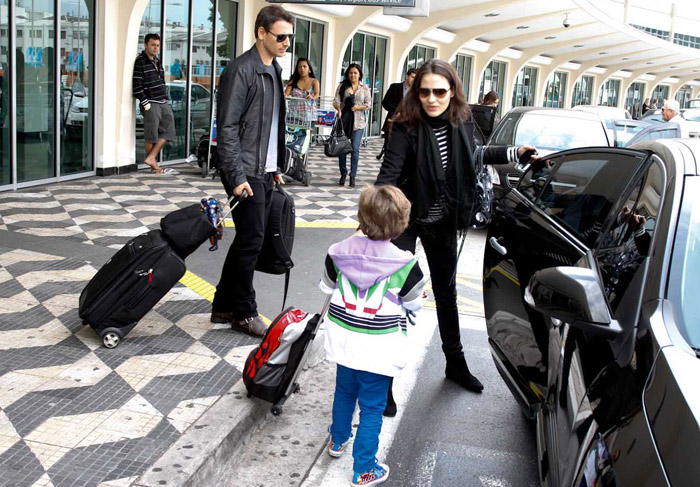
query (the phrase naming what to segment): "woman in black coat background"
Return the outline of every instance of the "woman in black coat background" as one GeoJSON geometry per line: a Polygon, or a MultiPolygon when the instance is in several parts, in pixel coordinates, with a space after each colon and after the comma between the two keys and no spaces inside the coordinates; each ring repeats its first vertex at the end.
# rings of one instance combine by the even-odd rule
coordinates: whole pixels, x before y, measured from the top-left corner
{"type": "MultiPolygon", "coordinates": [[[[398,110],[398,115],[392,124],[382,165],[376,183],[393,185],[402,189],[412,204],[410,226],[394,243],[400,248],[415,253],[416,241],[420,238],[427,257],[436,304],[439,329],[446,361],[446,377],[469,391],[481,392],[484,385],[469,371],[463,351],[460,337],[456,285],[457,251],[457,231],[468,228],[472,214],[476,181],[474,162],[473,124],[460,79],[455,69],[445,61],[433,59],[422,66],[398,110]]],[[[513,162],[532,146],[487,148],[484,152],[484,162],[488,164],[513,162]]],[[[390,389],[385,415],[392,416],[397,412],[390,389]]]]}

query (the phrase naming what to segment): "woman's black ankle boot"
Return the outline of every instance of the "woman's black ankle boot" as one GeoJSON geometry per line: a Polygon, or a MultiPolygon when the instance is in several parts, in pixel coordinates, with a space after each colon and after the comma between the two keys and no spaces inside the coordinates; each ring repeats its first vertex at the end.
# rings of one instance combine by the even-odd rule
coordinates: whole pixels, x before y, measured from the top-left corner
{"type": "Polygon", "coordinates": [[[392,378],[389,385],[387,397],[387,403],[384,411],[382,416],[389,417],[394,417],[397,413],[397,406],[393,397],[393,391],[392,393],[393,385],[393,378],[392,378]]]}
{"type": "Polygon", "coordinates": [[[355,178],[352,176],[350,176],[349,188],[350,187],[355,187],[355,178]]]}
{"type": "Polygon", "coordinates": [[[339,186],[344,186],[346,178],[346,175],[341,175],[341,176],[338,183],[339,186]]]}
{"type": "Polygon", "coordinates": [[[482,392],[483,388],[483,384],[474,376],[470,372],[463,354],[446,356],[446,368],[445,373],[446,377],[469,391],[478,392],[482,392]]]}

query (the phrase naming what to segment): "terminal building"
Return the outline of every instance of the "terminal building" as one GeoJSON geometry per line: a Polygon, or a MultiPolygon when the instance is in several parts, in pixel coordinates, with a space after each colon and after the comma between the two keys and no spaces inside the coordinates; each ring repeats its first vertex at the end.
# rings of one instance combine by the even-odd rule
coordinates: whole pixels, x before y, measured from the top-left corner
{"type": "MultiPolygon", "coordinates": [[[[700,37],[700,19],[689,3],[658,6],[647,0],[564,0],[554,3],[543,0],[431,0],[429,16],[409,16],[377,6],[290,3],[282,4],[296,16],[295,37],[287,57],[281,60],[287,77],[297,57],[309,58],[320,84],[323,97],[332,97],[349,62],[363,66],[363,82],[370,87],[373,98],[369,115],[368,136],[379,136],[385,112],[381,108],[382,97],[389,84],[401,80],[407,68],[420,67],[427,59],[438,58],[452,62],[461,76],[469,102],[476,103],[491,89],[499,93],[501,114],[518,105],[567,108],[584,103],[623,107],[636,116],[645,98],[653,100],[678,99],[682,106],[700,94],[700,37]]],[[[159,33],[162,40],[161,56],[176,123],[177,138],[162,153],[163,164],[182,162],[195,152],[199,138],[208,133],[213,110],[212,99],[225,65],[253,45],[255,16],[266,0],[0,0],[0,105],[2,125],[0,156],[0,192],[94,175],[107,176],[137,170],[144,159],[142,122],[132,91],[132,69],[146,33],[159,33]]]]}

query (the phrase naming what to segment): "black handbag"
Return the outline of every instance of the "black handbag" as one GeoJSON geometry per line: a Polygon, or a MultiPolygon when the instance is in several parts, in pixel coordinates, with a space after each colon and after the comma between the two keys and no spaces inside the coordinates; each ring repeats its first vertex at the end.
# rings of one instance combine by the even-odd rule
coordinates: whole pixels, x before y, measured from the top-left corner
{"type": "Polygon", "coordinates": [[[491,219],[493,203],[493,186],[490,174],[483,160],[485,147],[479,145],[474,152],[474,167],[476,179],[476,185],[470,226],[477,229],[487,227],[491,219]]]}
{"type": "Polygon", "coordinates": [[[328,157],[335,157],[348,154],[352,152],[352,144],[349,138],[345,134],[343,130],[342,125],[340,122],[340,117],[336,117],[330,136],[326,141],[324,145],[324,154],[328,157]]]}

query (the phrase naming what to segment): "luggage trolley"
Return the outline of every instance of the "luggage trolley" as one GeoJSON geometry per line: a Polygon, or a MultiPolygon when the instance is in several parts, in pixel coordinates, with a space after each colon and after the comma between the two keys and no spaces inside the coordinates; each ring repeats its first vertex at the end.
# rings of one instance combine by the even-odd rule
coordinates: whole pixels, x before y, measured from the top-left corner
{"type": "Polygon", "coordinates": [[[303,98],[290,97],[286,99],[286,137],[285,141],[286,151],[284,165],[281,172],[291,179],[302,182],[306,186],[310,185],[311,173],[307,167],[308,152],[317,115],[318,108],[315,100],[303,98]]]}

